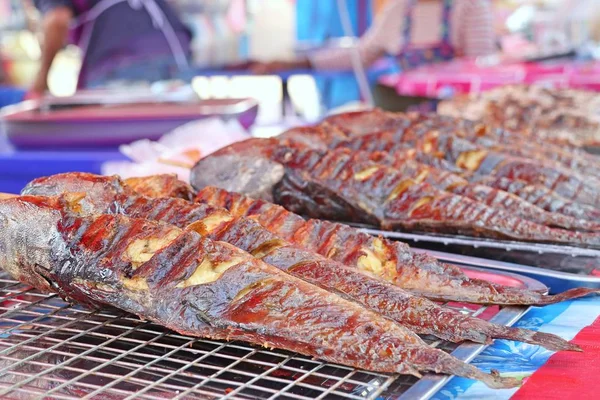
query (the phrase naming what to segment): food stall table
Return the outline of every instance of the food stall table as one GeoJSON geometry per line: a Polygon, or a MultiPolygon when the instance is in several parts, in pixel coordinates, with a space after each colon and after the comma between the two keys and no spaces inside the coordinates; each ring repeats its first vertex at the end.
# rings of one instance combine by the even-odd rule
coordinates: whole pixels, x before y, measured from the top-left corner
{"type": "Polygon", "coordinates": [[[503,63],[483,67],[473,60],[459,60],[450,62],[427,66],[404,73],[381,76],[378,83],[385,87],[392,88],[401,96],[415,96],[428,97],[433,99],[446,97],[456,94],[476,94],[500,86],[511,84],[542,84],[557,87],[568,87],[591,90],[600,90],[600,84],[597,73],[600,69],[600,62],[587,62],[568,60],[557,60],[537,62],[503,63]]]}
{"type": "Polygon", "coordinates": [[[572,340],[583,348],[583,353],[569,352],[555,353],[536,346],[502,340],[498,340],[473,359],[473,364],[485,370],[496,369],[503,375],[525,378],[522,388],[497,390],[491,390],[481,384],[455,377],[431,398],[436,400],[459,399],[477,399],[492,398],[500,400],[505,399],[561,399],[576,398],[580,399],[595,398],[598,386],[597,376],[600,369],[600,350],[597,345],[600,335],[600,297],[589,297],[543,307],[532,307],[514,326],[556,334],[568,340],[572,340]]]}

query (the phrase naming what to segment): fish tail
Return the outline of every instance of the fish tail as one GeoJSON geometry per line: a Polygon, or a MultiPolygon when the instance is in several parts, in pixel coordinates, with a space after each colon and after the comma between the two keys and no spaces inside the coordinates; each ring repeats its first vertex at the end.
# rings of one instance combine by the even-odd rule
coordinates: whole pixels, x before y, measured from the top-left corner
{"type": "Polygon", "coordinates": [[[495,338],[502,339],[512,340],[541,346],[549,350],[558,351],[566,350],[567,351],[582,351],[579,346],[553,334],[541,332],[537,332],[525,329],[507,327],[498,325],[490,325],[494,328],[488,333],[495,338]]]}
{"type": "Polygon", "coordinates": [[[539,299],[535,303],[531,303],[531,305],[546,305],[553,304],[564,301],[584,297],[593,294],[600,294],[600,289],[586,288],[573,288],[561,293],[554,295],[539,295],[539,299]]]}
{"type": "Polygon", "coordinates": [[[438,373],[443,373],[473,379],[479,380],[486,384],[489,388],[510,388],[520,386],[520,380],[510,377],[502,377],[497,373],[493,372],[489,374],[482,371],[472,365],[463,362],[447,354],[440,350],[434,349],[425,349],[420,352],[419,357],[425,361],[423,367],[415,366],[419,370],[429,370],[438,373]]]}

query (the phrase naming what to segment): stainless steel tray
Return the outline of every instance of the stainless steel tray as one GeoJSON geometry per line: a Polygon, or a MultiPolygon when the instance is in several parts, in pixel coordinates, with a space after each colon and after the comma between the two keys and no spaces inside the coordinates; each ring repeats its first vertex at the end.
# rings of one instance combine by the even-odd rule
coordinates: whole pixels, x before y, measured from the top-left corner
{"type": "MultiPolygon", "coordinates": [[[[506,263],[512,263],[547,269],[547,276],[564,277],[574,282],[583,277],[590,277],[589,281],[582,279],[582,284],[591,282],[600,283],[600,250],[558,245],[487,239],[453,235],[410,233],[380,230],[361,225],[353,224],[353,225],[370,234],[383,236],[390,239],[400,240],[413,246],[428,250],[438,251],[494,260],[506,263]],[[556,274],[552,272],[566,273],[568,275],[556,274]]],[[[541,280],[545,284],[550,285],[544,278],[546,271],[538,271],[533,275],[529,275],[541,280]]],[[[518,268],[512,271],[522,271],[518,268]]]]}
{"type": "MultiPolygon", "coordinates": [[[[217,398],[222,399],[311,399],[315,398],[374,399],[426,399],[442,387],[450,377],[431,374],[422,378],[374,373],[318,361],[286,351],[265,349],[237,342],[222,342],[193,338],[176,334],[160,326],[146,322],[115,309],[89,310],[65,303],[55,295],[42,294],[2,273],[0,277],[0,398],[5,399],[187,399],[217,398]]],[[[511,325],[526,311],[526,307],[492,307],[452,304],[454,308],[476,316],[485,316],[495,323],[511,325]]],[[[451,353],[462,360],[470,361],[486,346],[475,344],[458,345],[425,337],[430,345],[451,353]]],[[[526,277],[502,272],[481,272],[494,280],[508,281],[537,290],[544,289],[543,285],[526,277]]]]}
{"type": "Polygon", "coordinates": [[[143,97],[133,97],[124,101],[114,96],[103,102],[98,104],[102,96],[92,96],[40,101],[26,101],[3,109],[0,113],[0,127],[10,142],[17,148],[40,149],[57,148],[63,150],[69,148],[111,148],[143,138],[156,140],[166,133],[188,122],[213,117],[238,121],[243,127],[248,128],[254,123],[258,110],[258,104],[256,100],[248,98],[236,99],[210,99],[187,102],[168,102],[162,101],[135,103],[130,102],[143,97]]]}

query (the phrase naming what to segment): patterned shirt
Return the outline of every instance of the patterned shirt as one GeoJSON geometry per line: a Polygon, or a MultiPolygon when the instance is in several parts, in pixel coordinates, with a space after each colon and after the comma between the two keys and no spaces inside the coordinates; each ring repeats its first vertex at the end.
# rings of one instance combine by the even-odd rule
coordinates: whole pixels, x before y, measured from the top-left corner
{"type": "MultiPolygon", "coordinates": [[[[450,17],[450,39],[457,53],[462,56],[473,57],[493,54],[496,50],[492,6],[489,0],[454,0],[450,17]]],[[[378,14],[371,27],[359,41],[357,45],[357,50],[364,65],[370,65],[377,59],[385,54],[396,55],[400,53],[405,45],[402,34],[409,0],[389,0],[387,4],[378,14]]],[[[310,61],[314,68],[319,70],[351,69],[353,48],[338,48],[319,51],[309,56],[310,61]]],[[[441,25],[440,17],[435,17],[436,11],[431,6],[439,8],[439,15],[441,15],[442,2],[426,2],[422,5],[417,6],[413,13],[413,37],[423,38],[436,27],[441,25]]]]}

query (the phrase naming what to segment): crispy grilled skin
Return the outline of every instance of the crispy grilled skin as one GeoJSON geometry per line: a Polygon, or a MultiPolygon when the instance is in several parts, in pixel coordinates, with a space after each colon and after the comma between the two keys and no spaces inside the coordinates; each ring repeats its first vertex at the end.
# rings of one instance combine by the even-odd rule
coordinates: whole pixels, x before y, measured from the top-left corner
{"type": "Polygon", "coordinates": [[[474,145],[469,142],[451,135],[437,132],[429,132],[417,146],[417,151],[436,155],[454,164],[458,167],[470,173],[487,176],[504,177],[511,179],[522,180],[532,184],[540,184],[562,196],[570,200],[595,207],[600,207],[600,181],[590,177],[585,180],[576,173],[549,165],[488,150],[474,145]]]}
{"type": "Polygon", "coordinates": [[[581,245],[595,247],[600,246],[600,235],[595,233],[575,232],[549,228],[514,216],[501,210],[491,208],[468,198],[439,190],[426,183],[419,183],[386,166],[357,158],[353,153],[339,150],[326,153],[310,150],[284,148],[273,151],[272,158],[285,165],[289,177],[273,188],[276,202],[290,210],[311,217],[370,223],[374,221],[385,229],[401,229],[463,234],[508,239],[581,245]],[[345,208],[334,207],[324,201],[318,201],[314,195],[321,188],[335,194],[347,204],[345,208]]]}
{"type": "Polygon", "coordinates": [[[600,245],[600,235],[594,232],[575,232],[550,228],[514,216],[501,210],[494,209],[465,197],[439,190],[426,183],[419,183],[405,177],[392,168],[368,161],[355,161],[351,153],[344,149],[326,152],[309,149],[298,149],[280,145],[276,139],[251,139],[227,147],[200,161],[194,168],[191,175],[192,185],[198,189],[208,186],[218,186],[227,190],[240,192],[283,205],[288,210],[311,217],[350,222],[366,223],[389,229],[399,229],[460,234],[497,238],[596,247],[600,245]],[[278,165],[278,172],[274,174],[262,169],[266,165],[278,165]],[[255,189],[250,193],[245,192],[249,186],[255,189]],[[254,196],[257,191],[261,196],[254,196]]]}
{"type": "MultiPolygon", "coordinates": [[[[520,157],[542,161],[556,163],[561,166],[586,175],[598,176],[600,169],[600,164],[594,156],[546,141],[538,142],[530,136],[526,137],[491,125],[469,120],[444,116],[435,114],[423,115],[396,113],[388,113],[377,110],[363,112],[342,114],[327,119],[325,125],[329,127],[334,127],[345,134],[346,140],[361,142],[375,150],[381,150],[387,146],[404,147],[408,145],[414,145],[418,139],[428,132],[434,130],[450,133],[482,147],[520,157]],[[383,131],[387,131],[384,135],[380,135],[383,131]]],[[[339,147],[340,136],[336,135],[336,140],[328,147],[333,148],[339,147]]],[[[357,147],[356,143],[350,147],[357,147]]]]}
{"type": "Polygon", "coordinates": [[[405,142],[409,141],[413,144],[430,131],[437,130],[466,140],[478,146],[513,156],[536,160],[546,164],[551,164],[586,175],[599,176],[600,164],[595,157],[580,151],[574,151],[565,147],[549,143],[540,144],[522,136],[513,134],[501,129],[493,129],[488,125],[476,122],[452,118],[432,117],[427,120],[414,125],[404,137],[405,142]]]}
{"type": "Polygon", "coordinates": [[[479,176],[475,175],[468,178],[473,182],[479,182],[487,186],[495,188],[514,194],[527,201],[549,212],[563,214],[578,219],[596,222],[600,222],[600,210],[593,207],[576,203],[565,199],[554,192],[541,185],[532,185],[524,181],[505,178],[479,176]]]}
{"type": "Polygon", "coordinates": [[[0,213],[2,224],[0,259],[4,268],[15,277],[44,291],[58,292],[62,297],[93,306],[108,304],[161,324],[180,333],[216,339],[241,340],[260,345],[286,349],[326,360],[376,371],[416,374],[424,369],[480,379],[494,387],[514,386],[518,383],[513,379],[488,375],[438,350],[429,348],[410,332],[396,324],[355,304],[289,275],[254,258],[233,246],[203,238],[197,233],[150,221],[110,215],[75,217],[66,214],[51,198],[24,196],[0,202],[0,213]]]}
{"type": "Polygon", "coordinates": [[[332,222],[312,219],[306,220],[280,206],[261,200],[255,200],[245,196],[214,187],[207,187],[198,193],[196,200],[227,208],[233,215],[244,215],[255,219],[270,230],[291,242],[335,260],[378,276],[410,291],[436,300],[465,302],[486,304],[527,305],[538,305],[551,304],[571,298],[579,297],[598,292],[592,289],[574,289],[555,296],[548,296],[526,290],[498,285],[478,279],[470,279],[459,268],[441,263],[434,258],[425,254],[412,253],[408,245],[401,242],[374,237],[349,226],[332,222]]]}
{"type": "MultiPolygon", "coordinates": [[[[473,318],[435,304],[423,298],[415,297],[397,286],[382,279],[373,277],[354,267],[347,267],[338,262],[291,244],[277,234],[266,229],[253,219],[230,214],[226,209],[205,204],[188,202],[177,198],[148,198],[129,193],[117,177],[103,177],[82,173],[66,173],[39,179],[32,182],[24,189],[24,193],[36,195],[52,196],[61,195],[67,207],[75,212],[96,214],[114,211],[136,218],[151,219],[169,223],[181,228],[188,227],[213,240],[223,241],[235,246],[274,266],[333,292],[340,293],[350,299],[358,302],[370,309],[399,322],[418,334],[431,334],[444,339],[454,341],[472,340],[486,344],[491,338],[501,338],[524,341],[549,347],[556,350],[573,349],[578,348],[555,336],[542,334],[491,324],[477,318],[473,318]],[[84,197],[76,193],[90,193],[84,197]]],[[[141,178],[135,188],[141,190],[141,178]]],[[[147,181],[152,185],[152,178],[147,181]]]]}
{"type": "Polygon", "coordinates": [[[176,175],[172,174],[164,174],[160,175],[154,175],[150,177],[138,178],[129,178],[125,180],[127,185],[139,193],[146,196],[153,197],[158,193],[168,193],[170,197],[183,198],[181,199],[192,200],[194,195],[193,188],[184,182],[178,179],[176,175]]]}
{"type": "Polygon", "coordinates": [[[560,214],[548,212],[511,193],[475,182],[473,183],[456,174],[411,160],[406,160],[396,157],[391,157],[383,153],[364,153],[360,152],[353,154],[354,159],[369,160],[394,168],[404,176],[414,180],[418,183],[425,182],[439,189],[454,193],[474,200],[493,208],[501,209],[509,212],[518,217],[543,225],[571,230],[594,231],[600,230],[600,224],[581,219],[577,219],[560,214]]]}

